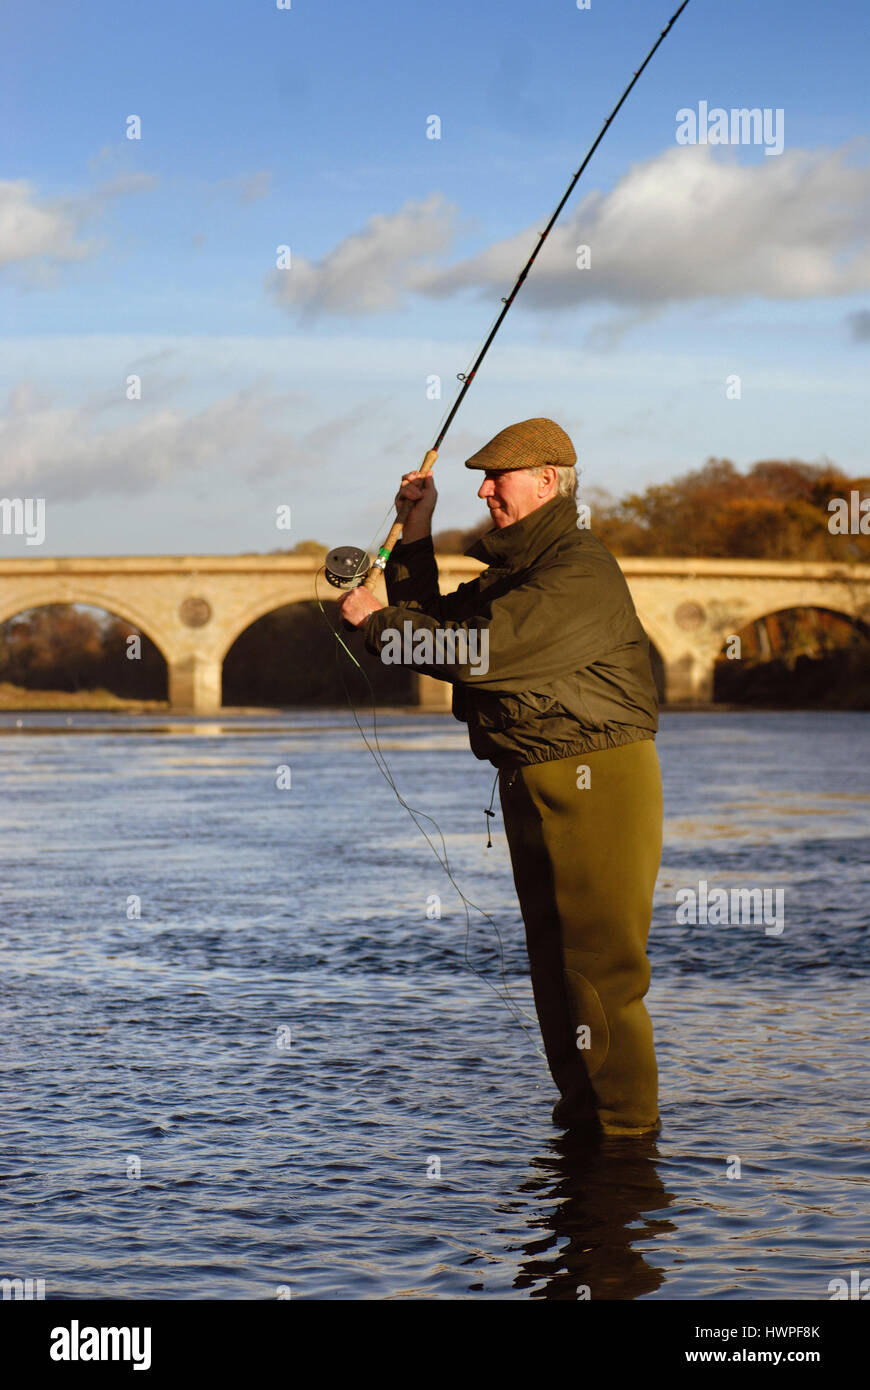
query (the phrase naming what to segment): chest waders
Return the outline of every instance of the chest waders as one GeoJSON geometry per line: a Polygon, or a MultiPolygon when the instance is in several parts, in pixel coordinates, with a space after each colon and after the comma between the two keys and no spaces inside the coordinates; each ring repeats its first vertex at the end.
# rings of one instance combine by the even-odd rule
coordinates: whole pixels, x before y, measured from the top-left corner
{"type": "Polygon", "coordinates": [[[657,1128],[657,1072],[652,1025],[644,1003],[651,975],[646,948],[662,842],[662,795],[659,762],[654,742],[650,739],[499,773],[499,789],[516,888],[524,920],[535,1003],[551,1073],[562,1096],[552,1118],[565,1126],[597,1119],[606,1134],[636,1134],[657,1128]]]}

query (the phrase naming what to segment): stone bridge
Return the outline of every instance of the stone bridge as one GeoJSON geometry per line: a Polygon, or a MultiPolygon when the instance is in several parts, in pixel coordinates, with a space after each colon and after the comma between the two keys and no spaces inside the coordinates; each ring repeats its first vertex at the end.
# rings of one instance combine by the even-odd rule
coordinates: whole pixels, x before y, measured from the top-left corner
{"type": "MultiPolygon", "coordinates": [[[[315,577],[321,563],[313,558],[288,555],[243,555],[0,559],[0,623],[24,610],[46,604],[77,603],[96,605],[128,621],[152,640],[167,662],[171,708],[211,713],[221,707],[222,662],[234,641],[249,625],[278,607],[315,598],[315,577]]],[[[712,698],[713,665],[728,637],[767,614],[796,607],[815,607],[838,613],[870,630],[870,565],[715,559],[624,558],[621,562],[640,618],[662,661],[667,702],[706,703],[712,698]]],[[[446,593],[481,570],[481,564],[461,555],[438,556],[442,590],[446,593]]],[[[449,702],[449,685],[419,675],[416,699],[423,706],[442,707],[449,702]]],[[[321,576],[316,585],[322,600],[334,600],[338,594],[321,576]]]]}

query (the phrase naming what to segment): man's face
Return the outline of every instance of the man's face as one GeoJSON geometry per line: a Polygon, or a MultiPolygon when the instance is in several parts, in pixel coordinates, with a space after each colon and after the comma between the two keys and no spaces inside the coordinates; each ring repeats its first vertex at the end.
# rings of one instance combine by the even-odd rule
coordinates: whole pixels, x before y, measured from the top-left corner
{"type": "MultiPolygon", "coordinates": [[[[543,504],[553,493],[552,482],[547,473],[540,477],[535,477],[529,469],[487,470],[477,496],[486,501],[494,526],[500,530],[521,519],[543,504]]],[[[552,478],[557,470],[552,469],[552,478]]]]}

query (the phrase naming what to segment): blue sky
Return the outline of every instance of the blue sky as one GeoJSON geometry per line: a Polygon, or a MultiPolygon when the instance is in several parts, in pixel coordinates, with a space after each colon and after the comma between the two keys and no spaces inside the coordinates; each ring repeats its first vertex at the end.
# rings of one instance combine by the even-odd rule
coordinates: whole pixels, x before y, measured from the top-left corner
{"type": "MultiPolygon", "coordinates": [[[[204,553],[270,549],[312,536],[334,545],[376,539],[402,470],[417,466],[514,276],[608,111],[674,8],[677,0],[560,0],[415,3],[295,0],[287,11],[266,0],[77,5],[7,1],[0,24],[0,496],[46,498],[45,554],[204,553]],[[291,506],[292,532],[276,530],[276,508],[291,506]],[[128,116],[141,117],[141,140],[126,139],[128,116]],[[291,247],[291,268],[276,270],[278,246],[291,247]],[[126,380],[141,377],[141,400],[127,400],[126,380]],[[429,116],[441,118],[441,139],[426,139],[429,116]],[[430,376],[441,377],[442,399],[426,398],[430,376]]],[[[437,468],[440,527],[473,523],[484,515],[463,459],[512,420],[549,414],[573,435],[586,488],[638,489],[724,455],[744,467],[761,458],[832,459],[852,474],[867,472],[867,381],[870,350],[870,166],[865,122],[870,7],[855,0],[692,0],[603,142],[506,321],[445,443],[437,468]],[[761,145],[678,145],[676,112],[701,104],[783,111],[784,151],[768,156],[761,145]],[[740,399],[726,397],[726,378],[740,376],[740,399]],[[590,246],[591,266],[577,268],[577,245],[590,246]]],[[[0,535],[0,553],[35,554],[20,538],[0,535]]]]}

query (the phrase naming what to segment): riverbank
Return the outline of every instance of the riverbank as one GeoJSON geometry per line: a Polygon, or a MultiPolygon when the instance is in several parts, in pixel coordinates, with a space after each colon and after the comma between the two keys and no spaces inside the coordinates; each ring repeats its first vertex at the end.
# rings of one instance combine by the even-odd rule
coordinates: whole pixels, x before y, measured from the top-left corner
{"type": "Polygon", "coordinates": [[[165,712],[169,709],[168,701],[132,699],[119,697],[104,689],[74,691],[38,690],[25,688],[6,682],[0,682],[0,709],[12,711],[59,710],[77,710],[114,711],[126,713],[140,713],[165,712]]]}
{"type": "MultiPolygon", "coordinates": [[[[182,713],[170,710],[169,700],[130,699],[118,696],[102,688],[72,692],[31,689],[0,681],[0,711],[14,712],[67,711],[111,712],[125,714],[182,713]]],[[[663,704],[660,708],[662,713],[736,713],[790,711],[849,710],[849,705],[826,703],[799,705],[784,703],[737,704],[725,701],[719,702],[691,703],[677,701],[663,704]]],[[[204,719],[242,715],[279,715],[303,710],[322,711],[347,706],[313,703],[282,705],[223,705],[220,710],[201,714],[204,719]]],[[[450,710],[436,711],[424,706],[396,705],[379,702],[377,708],[381,712],[427,715],[436,714],[450,715],[450,710]]],[[[357,707],[362,716],[370,714],[370,706],[357,707]]]]}

